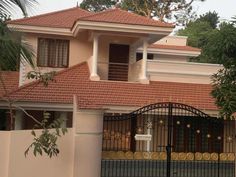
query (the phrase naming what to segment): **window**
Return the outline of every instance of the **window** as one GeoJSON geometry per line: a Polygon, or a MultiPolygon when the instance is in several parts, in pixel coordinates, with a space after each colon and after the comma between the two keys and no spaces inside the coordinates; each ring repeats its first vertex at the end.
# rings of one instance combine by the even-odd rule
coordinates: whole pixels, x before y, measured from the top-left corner
{"type": "Polygon", "coordinates": [[[59,68],[68,67],[69,51],[69,40],[52,39],[44,38],[39,38],[38,41],[38,60],[37,65],[43,67],[57,67],[59,68]]]}

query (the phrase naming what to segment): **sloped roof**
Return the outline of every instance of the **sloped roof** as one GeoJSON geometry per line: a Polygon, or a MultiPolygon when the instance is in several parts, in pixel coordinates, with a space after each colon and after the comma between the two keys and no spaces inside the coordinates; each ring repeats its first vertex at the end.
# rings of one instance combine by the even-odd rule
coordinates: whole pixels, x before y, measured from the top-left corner
{"type": "Polygon", "coordinates": [[[76,8],[72,8],[54,12],[44,14],[22,19],[14,20],[7,22],[10,24],[30,25],[35,26],[49,27],[62,28],[72,28],[76,20],[77,20],[81,17],[87,16],[92,14],[92,13],[82,9],[78,7],[74,7],[76,8]]]}
{"type": "Polygon", "coordinates": [[[135,14],[124,10],[118,9],[120,8],[114,8],[116,9],[112,9],[97,13],[93,14],[89,16],[85,16],[85,17],[79,19],[79,20],[86,21],[100,22],[117,23],[121,24],[140,25],[150,26],[167,27],[174,27],[174,25],[173,24],[161,22],[156,20],[150,19],[146,17],[135,14]]]}
{"type": "Polygon", "coordinates": [[[1,71],[0,74],[3,79],[4,84],[3,85],[0,81],[0,97],[1,97],[6,94],[6,90],[9,93],[11,91],[18,88],[19,82],[19,72],[13,71],[1,71]]]}
{"type": "Polygon", "coordinates": [[[87,63],[82,63],[60,72],[55,77],[56,82],[50,82],[47,88],[43,84],[38,82],[37,81],[24,86],[11,93],[10,98],[21,101],[36,102],[52,103],[73,104],[73,95],[77,95],[79,108],[101,108],[104,106],[133,106],[140,107],[152,103],[167,101],[173,101],[187,104],[196,107],[200,109],[217,110],[213,99],[210,94],[212,87],[208,84],[197,84],[183,83],[165,82],[153,81],[148,84],[133,83],[109,81],[89,81],[89,71],[87,63]]]}
{"type": "Polygon", "coordinates": [[[8,23],[11,24],[25,25],[38,26],[44,27],[67,28],[72,28],[75,22],[79,20],[87,21],[100,22],[117,23],[121,24],[140,25],[154,26],[163,27],[174,27],[172,24],[166,23],[151,19],[122,10],[117,8],[118,9],[112,9],[101,12],[96,13],[92,13],[82,9],[78,7],[74,7],[76,8],[72,8],[54,12],[21,19],[9,21],[8,23]]]}
{"type": "Polygon", "coordinates": [[[149,48],[164,49],[177,50],[188,51],[192,51],[201,52],[201,49],[189,46],[184,46],[170,45],[154,44],[153,44],[149,46],[149,48]]]}

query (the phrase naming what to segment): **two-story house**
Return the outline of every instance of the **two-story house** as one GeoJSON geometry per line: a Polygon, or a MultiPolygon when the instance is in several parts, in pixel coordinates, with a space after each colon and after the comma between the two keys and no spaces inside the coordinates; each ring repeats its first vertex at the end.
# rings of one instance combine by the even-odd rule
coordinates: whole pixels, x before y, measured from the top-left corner
{"type": "Polygon", "coordinates": [[[14,105],[23,108],[31,115],[40,120],[45,111],[50,113],[52,118],[62,117],[67,118],[68,133],[59,140],[60,153],[58,157],[50,159],[44,156],[35,158],[31,154],[25,159],[24,150],[32,140],[29,132],[35,123],[20,109],[15,110],[14,130],[0,132],[0,137],[2,144],[0,151],[0,177],[39,177],[43,176],[56,177],[132,177],[195,176],[207,177],[211,176],[226,177],[235,177],[235,155],[234,134],[235,128],[234,121],[217,119],[218,110],[210,93],[212,89],[210,77],[220,69],[219,65],[195,63],[189,62],[189,57],[197,57],[201,50],[187,46],[187,37],[169,36],[175,26],[137,15],[117,8],[97,13],[91,13],[77,7],[60,11],[17,20],[9,21],[8,26],[24,32],[24,39],[31,44],[35,52],[35,61],[38,72],[56,71],[55,82],[50,82],[47,87],[38,81],[33,81],[26,78],[26,74],[33,69],[22,60],[19,73],[5,73],[4,79],[9,80],[9,94],[5,95],[0,87],[0,94],[3,98],[0,102],[1,109],[8,109],[4,97],[14,100],[14,105]]]}

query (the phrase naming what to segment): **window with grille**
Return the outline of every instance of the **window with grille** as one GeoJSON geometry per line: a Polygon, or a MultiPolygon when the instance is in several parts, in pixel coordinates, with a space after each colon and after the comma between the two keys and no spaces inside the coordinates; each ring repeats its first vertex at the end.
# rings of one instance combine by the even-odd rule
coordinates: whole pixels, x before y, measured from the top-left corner
{"type": "Polygon", "coordinates": [[[54,39],[44,38],[39,38],[38,41],[38,60],[37,65],[41,67],[57,67],[59,68],[68,67],[69,51],[69,40],[54,39]]]}

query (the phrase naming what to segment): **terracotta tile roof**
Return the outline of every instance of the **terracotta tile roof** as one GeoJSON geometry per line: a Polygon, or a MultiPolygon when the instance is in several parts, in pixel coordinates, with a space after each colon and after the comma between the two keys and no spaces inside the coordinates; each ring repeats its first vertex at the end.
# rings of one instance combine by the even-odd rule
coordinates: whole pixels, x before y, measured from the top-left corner
{"type": "Polygon", "coordinates": [[[155,44],[153,44],[148,47],[150,48],[165,49],[176,50],[192,51],[200,52],[201,50],[201,49],[189,46],[184,46],[170,45],[155,44]]]}
{"type": "Polygon", "coordinates": [[[11,71],[1,71],[0,74],[3,79],[4,85],[0,82],[0,97],[6,94],[6,91],[9,93],[11,91],[18,88],[19,82],[19,72],[11,71]],[[4,89],[6,88],[6,90],[4,89]],[[4,87],[5,85],[5,88],[4,87]]]}
{"type": "Polygon", "coordinates": [[[76,8],[72,8],[64,10],[40,15],[16,20],[9,21],[8,23],[11,24],[29,25],[36,26],[50,27],[63,28],[72,28],[74,24],[77,20],[89,21],[100,22],[117,23],[121,24],[142,25],[152,26],[165,27],[174,27],[172,24],[166,23],[151,19],[122,10],[118,9],[112,9],[97,13],[92,13],[77,7],[76,8]]]}
{"type": "Polygon", "coordinates": [[[44,14],[22,19],[14,20],[7,22],[10,24],[33,25],[31,26],[34,26],[51,27],[62,28],[72,28],[76,20],[82,17],[89,15],[93,14],[92,13],[77,7],[74,8],[72,8],[54,12],[44,14]]]}
{"type": "Polygon", "coordinates": [[[105,81],[89,81],[89,70],[86,63],[82,63],[60,72],[55,77],[56,82],[51,82],[48,87],[44,87],[42,83],[36,82],[26,85],[11,93],[10,97],[16,100],[34,102],[57,103],[72,104],[73,100],[73,95],[77,95],[79,108],[100,108],[104,106],[135,106],[140,107],[152,103],[167,101],[173,101],[187,104],[198,108],[212,110],[217,110],[214,101],[210,94],[212,88],[211,85],[205,84],[190,84],[184,83],[162,82],[151,82],[148,85],[136,83],[105,81]]]}
{"type": "Polygon", "coordinates": [[[118,8],[114,8],[116,9],[112,9],[97,13],[96,13],[92,15],[81,18],[78,20],[87,21],[100,22],[117,23],[122,24],[141,25],[151,26],[166,27],[174,27],[174,25],[169,23],[166,23],[151,19],[123,10],[122,10],[118,8]]]}

